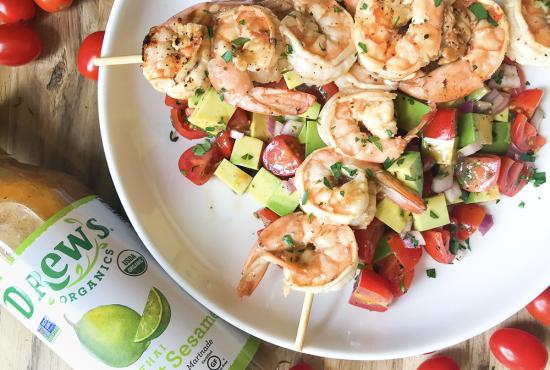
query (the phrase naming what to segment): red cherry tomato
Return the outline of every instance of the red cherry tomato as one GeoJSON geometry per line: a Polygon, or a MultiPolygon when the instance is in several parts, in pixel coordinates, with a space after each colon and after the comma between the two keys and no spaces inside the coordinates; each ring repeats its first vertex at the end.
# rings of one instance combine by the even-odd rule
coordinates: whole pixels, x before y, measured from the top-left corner
{"type": "Polygon", "coordinates": [[[223,158],[215,141],[210,144],[212,148],[202,155],[196,155],[193,151],[194,147],[187,149],[181,156],[178,164],[180,172],[191,181],[197,185],[203,185],[209,180],[215,171],[217,165],[223,158]]]}
{"type": "Polygon", "coordinates": [[[387,231],[383,236],[399,261],[404,267],[407,271],[413,271],[414,267],[417,265],[420,260],[422,253],[422,249],[419,245],[416,249],[406,248],[404,243],[400,235],[392,231],[387,231]]]}
{"type": "Polygon", "coordinates": [[[53,13],[62,11],[66,9],[72,4],[73,0],[34,0],[34,1],[39,7],[48,12],[52,12],[53,13]]]}
{"type": "Polygon", "coordinates": [[[535,152],[545,145],[546,140],[539,135],[537,133],[536,129],[527,121],[527,117],[523,114],[519,113],[516,117],[513,122],[511,129],[511,137],[512,141],[520,151],[527,153],[529,151],[533,151],[535,152]]]}
{"type": "Polygon", "coordinates": [[[290,370],[313,370],[310,366],[304,363],[299,363],[301,364],[298,364],[289,369],[290,370]]]}
{"type": "Polygon", "coordinates": [[[299,166],[305,160],[305,152],[298,140],[290,135],[279,135],[272,140],[270,144],[266,148],[262,156],[263,163],[265,168],[276,176],[287,177],[293,176],[299,166]]]}
{"type": "Polygon", "coordinates": [[[173,98],[166,94],[165,101],[165,105],[169,107],[176,108],[184,109],[188,107],[188,101],[186,100],[182,100],[173,98]]]}
{"type": "Polygon", "coordinates": [[[444,356],[437,356],[424,361],[416,370],[460,370],[460,369],[454,360],[444,356]]]}
{"type": "Polygon", "coordinates": [[[9,23],[26,22],[30,20],[35,14],[36,6],[33,0],[0,0],[0,23],[9,23]]]}
{"type": "Polygon", "coordinates": [[[366,229],[354,230],[356,240],[358,247],[358,257],[360,261],[368,265],[372,263],[376,247],[380,237],[384,231],[384,224],[379,220],[375,218],[368,226],[366,229]]]}
{"type": "Polygon", "coordinates": [[[0,24],[0,65],[7,66],[20,66],[29,63],[38,57],[42,50],[42,44],[39,39],[38,34],[30,27],[22,23],[14,23],[10,24],[0,24]]]}
{"type": "Polygon", "coordinates": [[[217,141],[221,154],[226,158],[230,158],[233,147],[235,140],[228,135],[230,134],[226,131],[221,131],[217,136],[217,141]]]}
{"type": "Polygon", "coordinates": [[[191,140],[203,138],[207,137],[206,133],[192,124],[187,122],[186,119],[189,108],[185,109],[171,109],[171,116],[172,124],[178,133],[182,136],[186,138],[191,140]]]}
{"type": "Polygon", "coordinates": [[[526,115],[529,120],[531,118],[539,103],[541,99],[543,94],[543,90],[539,89],[532,89],[524,91],[513,99],[512,100],[509,105],[509,109],[516,115],[521,114],[521,113],[526,115]]]}
{"type": "Polygon", "coordinates": [[[502,194],[511,197],[517,194],[528,182],[531,173],[523,162],[513,160],[507,157],[501,157],[501,168],[498,181],[499,191],[502,194]]]}
{"type": "Polygon", "coordinates": [[[463,241],[467,239],[478,229],[486,214],[486,210],[481,206],[477,204],[470,204],[460,203],[453,208],[450,214],[451,217],[457,220],[457,227],[455,231],[457,238],[463,241]]]}
{"type": "Polygon", "coordinates": [[[89,35],[82,43],[79,49],[77,59],[78,68],[81,74],[90,79],[98,82],[99,67],[94,65],[94,57],[101,57],[101,51],[105,33],[105,31],[99,31],[89,35]]]}
{"type": "Polygon", "coordinates": [[[491,337],[489,343],[491,351],[496,358],[505,366],[509,369],[514,370],[541,370],[545,369],[548,359],[548,352],[544,345],[533,335],[522,330],[509,328],[505,328],[496,331],[491,337]]]}
{"type": "Polygon", "coordinates": [[[386,312],[393,299],[390,282],[384,277],[378,274],[369,268],[368,267],[364,267],[361,272],[355,283],[353,291],[349,301],[349,304],[377,312],[386,312]]]}
{"type": "Polygon", "coordinates": [[[246,111],[241,108],[237,108],[232,116],[229,121],[226,128],[227,131],[235,130],[240,132],[244,132],[250,129],[250,122],[247,115],[246,111]]]}
{"type": "Polygon", "coordinates": [[[377,266],[379,275],[386,277],[390,281],[391,291],[394,297],[398,297],[404,295],[410,288],[414,275],[414,269],[408,272],[395,256],[396,255],[393,254],[381,259],[374,264],[377,266]]]}
{"type": "Polygon", "coordinates": [[[263,222],[266,227],[273,222],[280,218],[281,217],[271,210],[267,208],[265,208],[255,213],[257,217],[263,222]]]}
{"type": "Polygon", "coordinates": [[[452,140],[456,135],[457,110],[455,109],[450,110],[446,109],[439,109],[424,129],[423,135],[424,137],[442,140],[452,140]]]}
{"type": "Polygon", "coordinates": [[[499,177],[500,167],[500,157],[488,154],[486,155],[473,155],[459,160],[456,167],[455,173],[458,181],[462,188],[468,191],[477,193],[489,190],[496,185],[499,177]]]}
{"type": "Polygon", "coordinates": [[[544,291],[536,298],[525,307],[531,315],[536,319],[542,323],[547,324],[545,325],[550,325],[550,287],[544,291]]]}
{"type": "Polygon", "coordinates": [[[306,92],[310,94],[315,96],[318,102],[323,105],[334,95],[339,92],[338,86],[333,82],[326,85],[320,86],[311,85],[307,88],[306,92]]]}
{"type": "Polygon", "coordinates": [[[421,232],[421,233],[426,243],[424,247],[430,256],[436,261],[440,263],[446,264],[450,264],[454,261],[455,257],[450,251],[450,232],[447,230],[429,230],[421,232]]]}
{"type": "Polygon", "coordinates": [[[427,171],[423,173],[424,177],[424,181],[422,190],[422,194],[423,198],[424,198],[430,197],[436,195],[436,193],[432,191],[433,176],[434,178],[432,171],[427,171]]]}

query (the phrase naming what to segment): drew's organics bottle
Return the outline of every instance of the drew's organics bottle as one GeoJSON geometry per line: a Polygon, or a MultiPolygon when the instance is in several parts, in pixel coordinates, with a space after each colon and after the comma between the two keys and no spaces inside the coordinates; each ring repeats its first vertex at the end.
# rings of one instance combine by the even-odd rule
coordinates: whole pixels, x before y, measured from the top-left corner
{"type": "Polygon", "coordinates": [[[256,338],[248,335],[224,322],[214,313],[205,309],[171,280],[147,251],[133,230],[85,187],[68,175],[21,164],[0,149],[0,285],[1,303],[28,328],[75,369],[105,369],[122,368],[145,370],[182,369],[205,370],[276,369],[278,362],[272,350],[256,338]]]}

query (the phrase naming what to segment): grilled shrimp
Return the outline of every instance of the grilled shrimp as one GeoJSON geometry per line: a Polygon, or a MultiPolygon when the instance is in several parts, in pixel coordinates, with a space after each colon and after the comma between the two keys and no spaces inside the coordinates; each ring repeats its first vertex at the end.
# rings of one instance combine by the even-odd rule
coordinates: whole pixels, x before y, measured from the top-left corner
{"type": "Polygon", "coordinates": [[[298,76],[302,82],[319,85],[328,84],[349,70],[356,59],[353,32],[353,19],[350,14],[341,7],[333,0],[293,0],[294,10],[282,20],[280,29],[286,40],[286,56],[294,74],[298,76]]]}
{"type": "Polygon", "coordinates": [[[372,76],[366,69],[356,62],[352,66],[349,71],[335,80],[335,84],[339,87],[340,91],[351,92],[359,90],[368,90],[372,89],[387,90],[389,91],[397,89],[397,82],[386,80],[372,76]]]}
{"type": "Polygon", "coordinates": [[[499,5],[491,0],[480,0],[474,4],[467,0],[457,0],[452,5],[454,15],[455,25],[451,27],[461,37],[457,37],[457,42],[450,45],[443,43],[444,49],[447,48],[443,54],[446,59],[445,64],[426,74],[420,74],[415,78],[400,82],[399,89],[417,98],[435,102],[446,102],[461,98],[481,88],[486,80],[496,71],[503,61],[509,41],[509,33],[507,19],[499,5]],[[483,7],[490,17],[479,20],[469,8],[469,6],[483,7]],[[458,48],[465,53],[461,55],[450,51],[452,47],[458,48]]]}
{"type": "Polygon", "coordinates": [[[417,71],[438,57],[441,40],[441,30],[443,25],[445,4],[444,0],[436,8],[434,0],[361,0],[357,5],[355,16],[355,40],[360,64],[368,70],[385,79],[403,80],[413,77],[417,71]],[[411,22],[405,34],[402,34],[402,28],[411,22]]]}
{"type": "Polygon", "coordinates": [[[504,5],[506,14],[509,20],[511,33],[510,38],[510,42],[507,54],[510,58],[523,65],[529,65],[542,68],[550,68],[550,8],[546,2],[534,0],[505,0],[504,5]]]}
{"type": "Polygon", "coordinates": [[[319,293],[338,290],[344,287],[355,275],[358,263],[358,256],[357,245],[353,231],[349,227],[344,225],[326,224],[316,217],[297,212],[285,216],[275,221],[264,229],[252,249],[242,271],[243,276],[237,287],[237,293],[240,298],[251,295],[254,291],[267,270],[269,263],[273,263],[283,267],[285,277],[284,282],[285,295],[289,293],[291,289],[308,292],[319,293]]]}
{"type": "Polygon", "coordinates": [[[314,96],[301,92],[283,89],[254,87],[253,83],[255,79],[264,82],[276,81],[280,80],[283,65],[280,55],[282,51],[282,37],[279,31],[279,21],[269,9],[258,6],[240,6],[217,16],[214,32],[212,57],[207,66],[209,78],[215,89],[223,94],[226,101],[233,106],[242,108],[248,111],[271,115],[300,115],[316,102],[314,96]]]}

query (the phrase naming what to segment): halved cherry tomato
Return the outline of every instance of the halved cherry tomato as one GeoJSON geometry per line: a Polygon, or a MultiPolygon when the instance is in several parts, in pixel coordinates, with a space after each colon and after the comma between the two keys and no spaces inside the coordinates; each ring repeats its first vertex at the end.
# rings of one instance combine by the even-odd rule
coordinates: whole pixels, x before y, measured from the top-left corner
{"type": "Polygon", "coordinates": [[[423,158],[423,172],[427,172],[431,170],[432,168],[436,163],[433,157],[431,156],[427,156],[423,158]]]}
{"type": "Polygon", "coordinates": [[[499,191],[502,194],[511,197],[517,194],[528,182],[531,173],[523,162],[513,160],[507,157],[501,157],[501,168],[498,181],[499,191]]]}
{"type": "Polygon", "coordinates": [[[368,265],[372,263],[376,247],[379,239],[384,231],[384,224],[379,220],[375,218],[368,226],[366,229],[354,230],[354,232],[358,247],[358,257],[360,261],[368,265]]]}
{"type": "Polygon", "coordinates": [[[62,11],[66,9],[72,4],[73,0],[34,0],[34,1],[39,7],[48,12],[58,12],[62,11]]]}
{"type": "Polygon", "coordinates": [[[439,109],[428,123],[424,129],[423,135],[424,137],[442,140],[452,140],[456,135],[457,109],[448,110],[450,109],[439,109]]]}
{"type": "Polygon", "coordinates": [[[193,151],[194,147],[187,149],[180,157],[178,164],[180,172],[191,181],[197,185],[203,185],[209,180],[215,171],[217,165],[223,158],[215,141],[210,144],[212,148],[202,155],[196,155],[193,151]]]}
{"type": "Polygon", "coordinates": [[[450,232],[447,230],[430,230],[426,231],[422,231],[421,233],[426,243],[424,247],[430,256],[436,261],[440,263],[447,264],[451,264],[456,257],[450,251],[450,232]]]}
{"type": "Polygon", "coordinates": [[[179,109],[171,109],[171,115],[172,123],[177,132],[182,136],[190,140],[203,138],[208,137],[206,133],[192,124],[187,122],[186,119],[187,115],[185,114],[187,110],[179,109]]]}
{"type": "Polygon", "coordinates": [[[13,23],[9,24],[0,24],[0,65],[13,67],[16,66],[20,66],[29,63],[38,57],[42,50],[42,43],[41,43],[37,33],[30,27],[22,23],[13,23]]]}
{"type": "Polygon", "coordinates": [[[270,144],[266,148],[262,156],[264,167],[269,171],[275,175],[287,178],[294,175],[297,169],[304,160],[305,158],[305,153],[303,148],[297,139],[289,135],[279,135],[272,140],[270,144]]]}
{"type": "Polygon", "coordinates": [[[416,249],[406,248],[404,243],[400,235],[392,231],[387,231],[383,236],[399,261],[403,265],[407,271],[413,271],[414,267],[417,265],[420,260],[422,253],[422,249],[419,245],[416,249]]]}
{"type": "Polygon", "coordinates": [[[469,238],[479,227],[486,215],[486,210],[481,206],[477,204],[470,204],[460,203],[453,208],[450,214],[451,217],[457,219],[457,224],[456,235],[458,239],[463,241],[469,238]]]}
{"type": "Polygon", "coordinates": [[[313,85],[309,86],[306,91],[308,93],[315,96],[318,102],[323,105],[334,95],[339,92],[338,86],[333,82],[329,83],[329,84],[321,86],[321,87],[313,85]]]}
{"type": "Polygon", "coordinates": [[[229,121],[226,128],[227,131],[235,130],[241,132],[246,131],[250,129],[250,122],[247,115],[246,111],[241,108],[237,108],[232,116],[229,121]]]}
{"type": "Polygon", "coordinates": [[[0,0],[0,23],[8,23],[27,22],[35,15],[36,5],[32,0],[0,0]]]}
{"type": "Polygon", "coordinates": [[[425,171],[423,175],[424,179],[422,191],[422,197],[425,198],[430,197],[437,194],[432,190],[433,177],[434,178],[432,171],[425,171]]]}
{"type": "Polygon", "coordinates": [[[94,81],[98,81],[99,67],[94,64],[94,58],[101,56],[102,45],[104,39],[105,31],[99,31],[91,34],[85,38],[79,48],[77,58],[77,65],[79,70],[82,75],[94,81]]]}
{"type": "Polygon", "coordinates": [[[456,167],[455,173],[458,181],[462,188],[468,191],[477,193],[488,190],[495,186],[498,180],[501,165],[500,162],[500,157],[493,155],[488,154],[484,155],[473,155],[459,160],[456,167]]]}
{"type": "Polygon", "coordinates": [[[368,267],[364,267],[356,281],[349,303],[356,306],[378,312],[386,312],[393,299],[393,296],[391,292],[391,286],[388,279],[378,274],[368,267]]]}
{"type": "Polygon", "coordinates": [[[543,90],[539,89],[530,89],[524,91],[512,100],[509,105],[509,109],[516,115],[521,114],[525,114],[529,120],[530,119],[537,107],[541,99],[543,94],[543,90]]]}
{"type": "Polygon", "coordinates": [[[271,210],[267,208],[265,208],[255,213],[257,217],[263,222],[266,227],[273,222],[280,218],[281,217],[271,210]]]}
{"type": "Polygon", "coordinates": [[[541,370],[545,369],[548,359],[548,352],[544,345],[534,336],[526,331],[510,328],[504,328],[496,331],[491,337],[489,343],[491,351],[496,358],[505,366],[509,369],[514,370],[541,370]]]}
{"type": "Polygon", "coordinates": [[[460,370],[456,362],[448,357],[444,356],[437,356],[424,361],[416,370],[460,370]]]}
{"type": "Polygon", "coordinates": [[[402,264],[400,264],[397,258],[394,254],[393,254],[381,259],[374,264],[378,269],[378,273],[390,281],[391,291],[394,297],[399,297],[406,293],[410,288],[414,275],[414,269],[410,271],[407,271],[402,264]]]}
{"type": "Polygon", "coordinates": [[[188,107],[188,101],[186,100],[181,100],[170,97],[167,93],[166,95],[165,100],[165,105],[169,107],[176,108],[184,109],[188,107]]]}
{"type": "Polygon", "coordinates": [[[310,366],[304,363],[299,363],[301,364],[298,364],[289,369],[290,370],[313,370],[310,366]]]}
{"type": "Polygon", "coordinates": [[[229,135],[228,131],[220,131],[220,132],[217,136],[217,142],[220,149],[221,154],[226,158],[230,158],[232,152],[235,139],[231,138],[229,135]]]}
{"type": "Polygon", "coordinates": [[[516,117],[513,122],[511,129],[511,137],[512,141],[520,151],[527,153],[529,151],[538,151],[541,147],[545,145],[546,140],[539,135],[534,127],[527,121],[527,117],[523,114],[519,113],[516,117]]]}
{"type": "Polygon", "coordinates": [[[531,315],[536,319],[542,323],[547,324],[545,325],[550,325],[550,287],[544,291],[536,298],[525,307],[531,315]]]}

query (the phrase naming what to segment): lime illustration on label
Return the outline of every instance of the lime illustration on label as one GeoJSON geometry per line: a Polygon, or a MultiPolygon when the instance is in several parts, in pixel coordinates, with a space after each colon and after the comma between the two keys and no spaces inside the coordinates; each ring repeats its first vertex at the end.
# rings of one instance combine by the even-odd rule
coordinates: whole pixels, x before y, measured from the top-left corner
{"type": "Polygon", "coordinates": [[[142,317],[135,336],[134,342],[139,343],[149,340],[149,341],[159,337],[167,328],[171,318],[171,308],[166,298],[159,290],[154,287],[152,287],[150,291],[142,317]]]}

